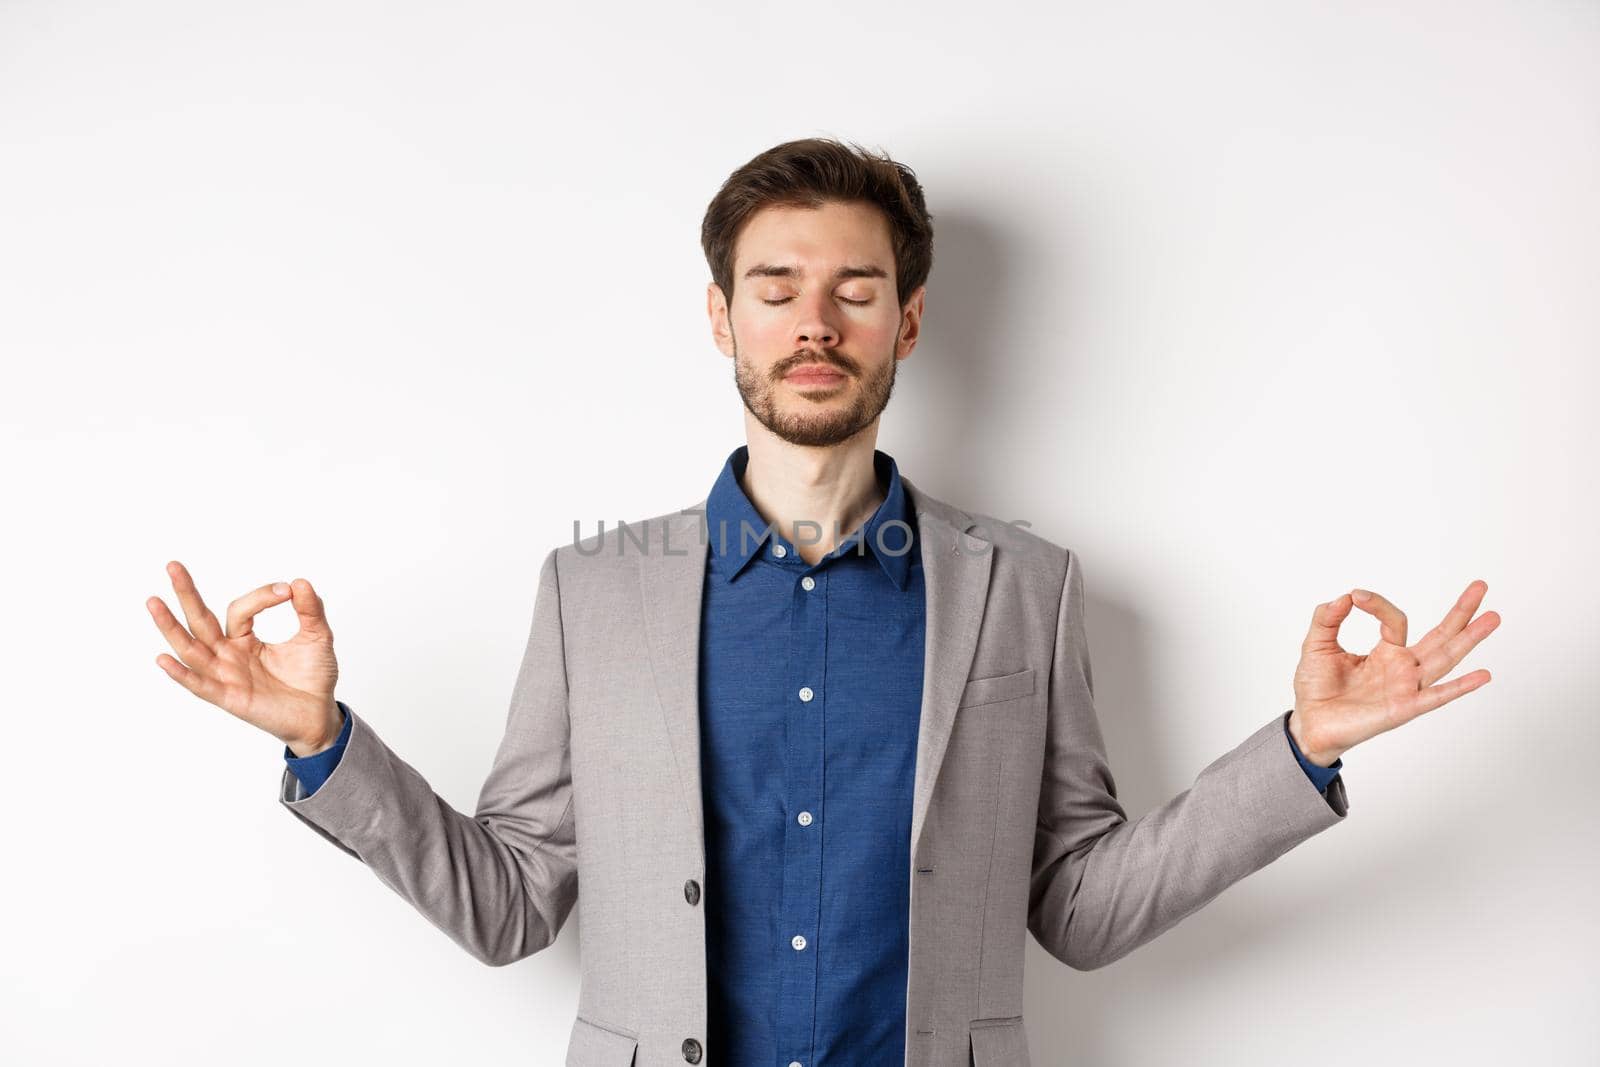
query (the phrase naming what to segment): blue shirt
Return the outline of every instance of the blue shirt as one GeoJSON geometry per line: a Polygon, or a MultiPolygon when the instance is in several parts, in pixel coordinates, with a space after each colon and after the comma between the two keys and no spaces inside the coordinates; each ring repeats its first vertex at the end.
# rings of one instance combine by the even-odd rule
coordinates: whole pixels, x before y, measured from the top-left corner
{"type": "Polygon", "coordinates": [[[883,502],[858,530],[815,565],[804,562],[793,542],[768,529],[740,485],[749,450],[744,445],[732,452],[707,498],[708,561],[702,605],[700,714],[702,791],[706,844],[708,1054],[724,1064],[902,1063],[908,962],[910,834],[924,657],[925,597],[915,518],[893,459],[877,450],[872,458],[883,502]]]}
{"type": "MultiPolygon", "coordinates": [[[[915,515],[892,457],[875,450],[874,469],[885,500],[864,524],[817,564],[806,564],[792,542],[769,529],[739,484],[749,459],[747,445],[730,453],[707,498],[708,557],[702,605],[700,656],[701,777],[707,864],[704,893],[708,1003],[707,1053],[719,1062],[776,1065],[903,1061],[908,953],[910,825],[924,658],[925,595],[915,515]]],[[[338,740],[323,753],[285,760],[310,794],[332,773],[349,738],[348,714],[338,740]]],[[[1290,747],[1314,785],[1324,792],[1343,764],[1320,768],[1306,760],[1289,736],[1290,747]]]]}

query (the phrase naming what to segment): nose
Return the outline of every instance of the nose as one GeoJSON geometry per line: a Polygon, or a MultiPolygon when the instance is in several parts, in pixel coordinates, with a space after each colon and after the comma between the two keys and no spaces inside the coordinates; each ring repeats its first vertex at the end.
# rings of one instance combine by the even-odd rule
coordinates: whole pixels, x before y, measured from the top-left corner
{"type": "Polygon", "coordinates": [[[836,343],[837,339],[836,334],[825,326],[818,325],[801,329],[795,336],[796,341],[830,346],[836,343]]]}
{"type": "Polygon", "coordinates": [[[824,292],[818,295],[807,295],[797,300],[800,317],[796,323],[793,338],[797,344],[807,343],[822,347],[832,347],[839,342],[839,331],[831,316],[834,310],[825,291],[824,292]]]}

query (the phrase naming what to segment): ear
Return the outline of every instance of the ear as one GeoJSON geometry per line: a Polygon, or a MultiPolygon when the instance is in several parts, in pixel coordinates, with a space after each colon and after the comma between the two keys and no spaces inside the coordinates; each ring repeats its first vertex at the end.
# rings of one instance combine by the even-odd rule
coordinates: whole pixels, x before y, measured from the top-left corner
{"type": "Polygon", "coordinates": [[[729,315],[730,311],[727,300],[718,284],[713,281],[707,286],[707,311],[714,342],[719,350],[727,357],[732,358],[735,351],[729,315]]]}
{"type": "Polygon", "coordinates": [[[924,307],[926,284],[915,289],[902,309],[902,324],[894,358],[901,359],[908,358],[920,337],[920,324],[924,307]]]}

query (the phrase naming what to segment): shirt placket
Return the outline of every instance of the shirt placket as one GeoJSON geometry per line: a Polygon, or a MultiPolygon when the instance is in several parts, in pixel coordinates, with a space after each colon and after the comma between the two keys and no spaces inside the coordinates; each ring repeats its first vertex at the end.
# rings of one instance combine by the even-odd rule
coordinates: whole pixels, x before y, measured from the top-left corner
{"type": "Polygon", "coordinates": [[[789,588],[791,600],[787,692],[785,697],[786,745],[784,864],[780,934],[783,938],[778,1035],[778,1067],[809,1067],[813,1060],[820,951],[826,947],[818,943],[822,869],[821,827],[824,774],[824,711],[826,698],[827,578],[824,559],[813,568],[779,538],[772,551],[791,574],[789,588]]]}

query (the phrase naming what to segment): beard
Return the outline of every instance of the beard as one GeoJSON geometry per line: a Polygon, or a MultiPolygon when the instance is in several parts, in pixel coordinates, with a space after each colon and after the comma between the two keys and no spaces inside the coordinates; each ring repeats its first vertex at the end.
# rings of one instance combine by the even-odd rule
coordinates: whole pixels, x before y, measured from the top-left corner
{"type": "Polygon", "coordinates": [[[860,376],[853,361],[813,350],[797,353],[793,358],[779,362],[764,374],[740,357],[736,334],[733,339],[735,384],[746,407],[765,428],[788,444],[812,447],[830,447],[848,440],[870,425],[886,407],[893,391],[899,360],[892,357],[867,376],[860,376]],[[780,410],[776,392],[783,387],[781,377],[794,367],[807,362],[823,362],[846,374],[845,390],[853,380],[858,383],[854,396],[840,407],[835,393],[813,400],[806,394],[799,394],[788,410],[780,410]]]}

